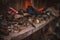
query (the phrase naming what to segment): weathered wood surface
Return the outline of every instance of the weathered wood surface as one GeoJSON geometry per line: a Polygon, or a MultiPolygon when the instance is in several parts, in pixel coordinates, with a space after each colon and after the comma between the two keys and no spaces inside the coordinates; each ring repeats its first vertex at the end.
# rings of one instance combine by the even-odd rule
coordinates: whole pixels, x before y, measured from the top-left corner
{"type": "Polygon", "coordinates": [[[36,28],[32,27],[32,25],[29,26],[18,33],[14,33],[6,37],[5,38],[4,36],[5,40],[12,40],[10,39],[15,40],[19,39],[19,40],[23,39],[27,37],[33,33],[44,27],[46,26],[44,25],[46,25],[54,19],[55,19],[55,17],[51,17],[46,21],[42,21],[42,22],[38,24],[33,24],[37,27],[36,28]]]}
{"type": "Polygon", "coordinates": [[[10,37],[11,38],[14,40],[20,39],[19,40],[26,38],[24,37],[27,37],[33,33],[37,31],[42,28],[54,19],[54,17],[52,17],[47,21],[43,21],[39,24],[34,25],[36,26],[36,28],[32,27],[31,26],[31,25],[25,29],[19,32],[20,33],[11,34],[10,37]]]}

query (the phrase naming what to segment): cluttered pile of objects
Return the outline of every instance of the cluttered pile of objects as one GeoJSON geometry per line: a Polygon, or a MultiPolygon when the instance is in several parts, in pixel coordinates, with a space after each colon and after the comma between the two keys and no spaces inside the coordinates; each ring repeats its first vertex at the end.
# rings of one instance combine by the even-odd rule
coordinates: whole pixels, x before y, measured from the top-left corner
{"type": "Polygon", "coordinates": [[[42,22],[40,21],[46,21],[52,16],[56,17],[55,16],[54,13],[53,15],[51,11],[45,9],[41,10],[43,11],[41,12],[37,10],[33,7],[32,6],[28,6],[28,8],[26,10],[22,9],[21,9],[18,11],[17,12],[14,8],[10,7],[9,8],[6,14],[7,15],[1,14],[0,15],[0,35],[6,36],[10,34],[11,33],[17,33],[26,28],[30,25],[33,25],[31,26],[35,28],[35,25],[32,23],[38,24],[42,22]]]}

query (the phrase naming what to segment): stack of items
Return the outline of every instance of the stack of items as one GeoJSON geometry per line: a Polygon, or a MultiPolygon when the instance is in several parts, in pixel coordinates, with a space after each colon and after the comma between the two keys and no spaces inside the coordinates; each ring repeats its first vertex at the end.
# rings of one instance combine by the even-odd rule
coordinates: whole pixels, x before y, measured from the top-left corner
{"type": "Polygon", "coordinates": [[[4,35],[2,34],[6,35],[9,35],[9,33],[18,33],[19,32],[30,25],[32,25],[32,27],[35,27],[33,23],[37,24],[41,22],[42,21],[48,20],[51,15],[51,12],[49,11],[45,11],[45,10],[41,13],[39,12],[31,6],[29,6],[25,12],[23,9],[21,9],[18,11],[17,11],[14,9],[10,7],[9,12],[8,10],[8,14],[5,15],[7,16],[1,15],[0,16],[0,22],[1,20],[0,25],[1,25],[0,28],[1,33],[0,34],[4,35]]]}

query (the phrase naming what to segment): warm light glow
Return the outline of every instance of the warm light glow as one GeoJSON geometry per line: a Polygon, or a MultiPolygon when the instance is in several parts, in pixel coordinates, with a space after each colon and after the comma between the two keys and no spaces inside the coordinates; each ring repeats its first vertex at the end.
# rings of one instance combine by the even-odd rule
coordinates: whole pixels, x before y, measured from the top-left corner
{"type": "Polygon", "coordinates": [[[24,7],[26,10],[28,6],[32,6],[32,0],[29,1],[27,0],[25,1],[25,5],[24,7]]]}
{"type": "Polygon", "coordinates": [[[37,9],[39,10],[37,11],[41,12],[45,9],[42,7],[41,7],[37,9]]]}
{"type": "Polygon", "coordinates": [[[27,8],[29,4],[27,0],[25,3],[25,10],[27,8]]]}

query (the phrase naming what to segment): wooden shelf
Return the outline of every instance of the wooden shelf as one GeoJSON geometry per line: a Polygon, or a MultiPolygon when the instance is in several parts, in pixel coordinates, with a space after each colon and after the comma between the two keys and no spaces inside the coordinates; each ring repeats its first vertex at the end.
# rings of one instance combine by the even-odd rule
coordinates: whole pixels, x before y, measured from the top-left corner
{"type": "MultiPolygon", "coordinates": [[[[41,23],[37,24],[32,23],[34,24],[36,28],[32,27],[32,25],[30,25],[26,28],[22,30],[18,33],[13,33],[8,36],[5,36],[4,39],[7,40],[12,40],[10,39],[14,40],[18,40],[19,38],[19,40],[23,39],[27,37],[33,33],[39,30],[44,27],[46,26],[44,25],[46,25],[51,22],[51,21],[55,19],[55,17],[51,17],[46,21],[41,21],[41,23]]],[[[46,10],[50,10],[54,15],[55,13],[57,18],[59,15],[60,14],[56,11],[52,11],[56,9],[51,8],[46,10]]]]}
{"type": "Polygon", "coordinates": [[[27,37],[33,33],[37,31],[42,28],[54,19],[54,17],[52,17],[46,21],[42,21],[42,22],[38,24],[33,24],[37,27],[36,28],[32,27],[32,25],[29,26],[18,33],[13,33],[6,37],[5,38],[4,36],[5,40],[11,40],[11,39],[15,40],[19,39],[19,40],[23,39],[27,37]]]}

